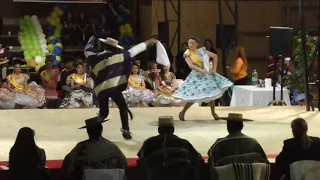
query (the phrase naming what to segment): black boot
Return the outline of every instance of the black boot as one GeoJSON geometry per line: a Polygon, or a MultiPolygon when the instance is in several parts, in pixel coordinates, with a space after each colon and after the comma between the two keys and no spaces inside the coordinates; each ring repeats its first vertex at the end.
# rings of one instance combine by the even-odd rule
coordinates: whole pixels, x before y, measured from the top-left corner
{"type": "Polygon", "coordinates": [[[125,139],[127,140],[132,139],[131,132],[129,130],[129,124],[128,120],[129,118],[129,114],[130,112],[130,116],[132,119],[132,114],[127,108],[125,109],[121,109],[120,111],[120,115],[122,126],[122,127],[121,131],[124,138],[125,139]]]}
{"type": "Polygon", "coordinates": [[[128,140],[132,139],[131,132],[129,130],[125,130],[121,129],[122,135],[124,139],[128,140]]]}

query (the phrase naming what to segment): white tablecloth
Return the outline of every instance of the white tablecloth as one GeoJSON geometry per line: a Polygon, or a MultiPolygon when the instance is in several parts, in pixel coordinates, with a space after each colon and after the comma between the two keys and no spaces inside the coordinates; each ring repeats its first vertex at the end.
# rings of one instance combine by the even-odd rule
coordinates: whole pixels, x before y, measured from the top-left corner
{"type": "MultiPolygon", "coordinates": [[[[261,88],[253,86],[234,86],[234,88],[231,101],[230,106],[268,106],[268,105],[273,99],[273,88],[261,88]]],[[[289,94],[290,96],[290,94],[289,90],[284,88],[283,91],[283,99],[285,102],[287,106],[291,106],[290,99],[289,94]]],[[[280,88],[276,88],[276,101],[280,101],[280,88]]]]}

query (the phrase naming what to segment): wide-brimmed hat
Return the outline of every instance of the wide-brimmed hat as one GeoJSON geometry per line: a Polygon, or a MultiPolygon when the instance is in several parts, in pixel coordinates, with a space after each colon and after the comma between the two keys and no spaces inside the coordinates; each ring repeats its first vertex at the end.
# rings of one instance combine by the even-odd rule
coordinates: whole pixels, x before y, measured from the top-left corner
{"type": "Polygon", "coordinates": [[[101,124],[109,120],[110,119],[104,120],[102,120],[102,119],[98,117],[93,117],[95,118],[92,118],[85,120],[85,124],[87,124],[85,126],[78,128],[80,129],[89,128],[96,127],[96,126],[101,124]]]}
{"type": "Polygon", "coordinates": [[[174,126],[173,117],[171,116],[160,116],[158,119],[158,126],[163,126],[161,127],[166,126],[174,126]]]}
{"type": "Polygon", "coordinates": [[[123,49],[125,49],[123,47],[119,45],[119,41],[115,40],[117,39],[110,38],[108,37],[107,39],[99,38],[100,41],[106,44],[116,48],[123,49]]]}
{"type": "Polygon", "coordinates": [[[234,121],[245,122],[250,121],[254,121],[250,119],[247,119],[243,118],[243,115],[238,113],[230,113],[229,112],[228,117],[222,117],[218,118],[221,120],[234,121]]]}

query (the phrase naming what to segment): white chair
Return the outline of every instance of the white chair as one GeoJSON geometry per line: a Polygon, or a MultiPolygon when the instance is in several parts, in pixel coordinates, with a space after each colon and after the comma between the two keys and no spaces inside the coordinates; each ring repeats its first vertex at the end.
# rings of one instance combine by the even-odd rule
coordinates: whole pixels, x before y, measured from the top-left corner
{"type": "Polygon", "coordinates": [[[123,169],[87,169],[86,171],[85,169],[84,180],[125,180],[126,178],[125,174],[125,170],[123,169]]]}
{"type": "Polygon", "coordinates": [[[301,161],[295,162],[290,165],[290,174],[291,180],[319,180],[320,178],[320,161],[305,160],[301,161]]]}

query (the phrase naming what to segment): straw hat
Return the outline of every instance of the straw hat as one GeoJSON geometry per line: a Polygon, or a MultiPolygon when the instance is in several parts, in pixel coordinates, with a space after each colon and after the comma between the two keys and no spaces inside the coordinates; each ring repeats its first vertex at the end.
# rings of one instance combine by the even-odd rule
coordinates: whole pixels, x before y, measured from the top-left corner
{"type": "Polygon", "coordinates": [[[100,41],[106,44],[116,48],[123,49],[124,49],[122,46],[118,45],[119,43],[120,42],[112,38],[107,37],[109,38],[105,39],[99,38],[100,41]]]}
{"type": "Polygon", "coordinates": [[[250,119],[247,119],[243,118],[243,115],[238,113],[230,113],[229,112],[228,117],[220,117],[220,120],[235,121],[239,121],[243,122],[250,121],[254,121],[250,119]]]}
{"type": "Polygon", "coordinates": [[[85,120],[85,124],[87,124],[85,126],[78,128],[80,129],[89,128],[96,127],[96,126],[101,124],[107,121],[109,121],[109,119],[105,120],[101,120],[101,119],[97,117],[93,117],[95,118],[92,118],[85,120]]]}
{"type": "Polygon", "coordinates": [[[158,126],[174,126],[173,117],[171,116],[160,116],[158,120],[158,126]]]}

